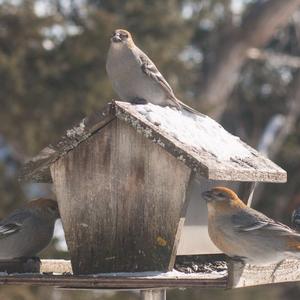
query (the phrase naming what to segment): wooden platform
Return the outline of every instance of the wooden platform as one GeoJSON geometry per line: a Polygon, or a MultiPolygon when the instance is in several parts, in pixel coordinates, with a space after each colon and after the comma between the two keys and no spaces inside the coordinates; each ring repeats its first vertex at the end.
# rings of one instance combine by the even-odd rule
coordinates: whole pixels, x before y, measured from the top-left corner
{"type": "Polygon", "coordinates": [[[176,270],[167,273],[153,272],[129,273],[119,273],[84,275],[73,275],[70,261],[62,260],[41,260],[40,273],[18,273],[8,274],[5,272],[0,272],[0,285],[18,285],[49,286],[63,288],[86,289],[146,289],[200,287],[201,288],[236,288],[273,283],[300,281],[300,261],[296,260],[288,260],[279,266],[251,266],[229,261],[229,263],[218,261],[222,255],[217,255],[215,263],[210,260],[206,263],[193,262],[194,260],[185,256],[179,257],[180,264],[177,264],[177,268],[181,268],[180,271],[176,270]]]}
{"type": "Polygon", "coordinates": [[[227,277],[206,279],[204,278],[190,278],[186,277],[168,278],[129,277],[109,276],[100,276],[96,277],[92,276],[55,275],[44,274],[13,274],[15,275],[0,276],[0,284],[13,285],[51,286],[53,287],[83,289],[135,289],[168,288],[193,287],[210,288],[227,288],[227,277]]]}
{"type": "Polygon", "coordinates": [[[155,288],[190,287],[217,288],[226,288],[227,284],[227,271],[220,271],[210,270],[208,264],[206,272],[193,273],[187,274],[176,271],[164,273],[156,272],[126,273],[94,274],[92,275],[73,275],[70,261],[62,260],[41,260],[40,273],[8,274],[0,273],[0,284],[13,285],[21,285],[50,286],[64,288],[89,289],[142,289],[155,288]]]}

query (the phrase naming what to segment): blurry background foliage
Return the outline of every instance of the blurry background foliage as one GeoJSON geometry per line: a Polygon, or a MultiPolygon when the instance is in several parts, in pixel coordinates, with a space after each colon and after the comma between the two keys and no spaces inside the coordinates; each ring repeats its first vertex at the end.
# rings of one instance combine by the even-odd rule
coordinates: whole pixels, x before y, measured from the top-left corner
{"type": "MultiPolygon", "coordinates": [[[[48,185],[19,184],[17,180],[18,171],[25,159],[36,154],[40,149],[56,140],[65,130],[86,115],[100,108],[115,97],[105,71],[106,54],[109,46],[109,38],[115,28],[125,28],[132,32],[137,44],[153,59],[174,89],[178,98],[220,121],[227,130],[238,135],[249,144],[264,151],[276,162],[288,171],[288,184],[266,184],[258,186],[254,199],[254,207],[289,225],[291,211],[300,204],[300,74],[300,12],[297,8],[300,0],[151,0],[0,0],[0,218],[32,197],[50,194],[48,185]],[[275,135],[262,143],[262,137],[273,131],[275,135]]],[[[257,300],[269,295],[273,299],[295,299],[300,292],[300,284],[294,284],[226,292],[190,290],[168,292],[172,299],[204,299],[210,295],[218,299],[251,299],[254,294],[257,300]]],[[[60,291],[46,288],[0,287],[1,299],[82,299],[88,292],[76,292],[60,291]]],[[[89,292],[88,297],[92,299],[137,299],[137,294],[89,292]]],[[[59,250],[55,239],[53,245],[43,253],[44,257],[63,257],[67,255],[59,250]]]]}

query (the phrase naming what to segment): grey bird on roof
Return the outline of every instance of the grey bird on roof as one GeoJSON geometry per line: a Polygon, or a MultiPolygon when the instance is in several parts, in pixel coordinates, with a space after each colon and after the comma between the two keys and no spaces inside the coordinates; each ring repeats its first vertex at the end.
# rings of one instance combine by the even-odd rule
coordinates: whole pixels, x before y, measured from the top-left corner
{"type": "Polygon", "coordinates": [[[176,98],[172,89],[168,83],[148,56],[140,49],[135,44],[131,35],[128,31],[121,29],[117,29],[112,36],[106,64],[106,69],[115,91],[121,99],[121,100],[137,104],[144,104],[148,102],[158,105],[175,107],[178,109],[184,109],[190,112],[203,116],[204,115],[185,104],[176,98]]]}

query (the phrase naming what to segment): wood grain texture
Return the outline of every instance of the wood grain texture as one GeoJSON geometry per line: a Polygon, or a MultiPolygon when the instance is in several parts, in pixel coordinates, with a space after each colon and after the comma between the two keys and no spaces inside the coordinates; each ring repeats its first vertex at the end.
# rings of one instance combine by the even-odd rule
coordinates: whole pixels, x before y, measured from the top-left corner
{"type": "Polygon", "coordinates": [[[228,272],[228,288],[237,288],[275,283],[290,282],[300,281],[300,260],[287,260],[278,266],[274,265],[260,266],[248,265],[244,265],[238,262],[230,262],[228,272]]]}
{"type": "Polygon", "coordinates": [[[175,238],[179,233],[178,229],[186,196],[185,194],[190,175],[190,169],[167,152],[141,135],[121,120],[116,119],[94,135],[58,160],[51,166],[51,170],[67,242],[71,257],[74,274],[126,271],[168,270],[172,268],[173,257],[177,253],[175,238]]]}

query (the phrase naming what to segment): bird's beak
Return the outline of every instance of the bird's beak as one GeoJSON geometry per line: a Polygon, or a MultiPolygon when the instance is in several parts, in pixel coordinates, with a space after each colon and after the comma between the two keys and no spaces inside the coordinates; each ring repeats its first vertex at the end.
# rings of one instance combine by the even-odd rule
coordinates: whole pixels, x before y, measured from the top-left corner
{"type": "Polygon", "coordinates": [[[114,33],[112,37],[111,36],[111,41],[117,43],[122,41],[122,40],[119,33],[114,33]]]}
{"type": "Polygon", "coordinates": [[[212,191],[208,190],[210,191],[206,191],[202,193],[202,197],[206,202],[207,200],[207,202],[212,200],[212,191]]]}

